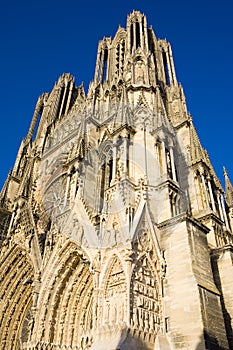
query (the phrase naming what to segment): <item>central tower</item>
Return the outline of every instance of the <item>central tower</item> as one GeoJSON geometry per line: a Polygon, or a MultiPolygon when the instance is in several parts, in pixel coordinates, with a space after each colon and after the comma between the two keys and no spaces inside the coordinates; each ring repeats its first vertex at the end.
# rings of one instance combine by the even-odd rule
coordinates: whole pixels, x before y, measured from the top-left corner
{"type": "Polygon", "coordinates": [[[2,283],[0,289],[5,309],[1,316],[0,338],[4,349],[90,349],[94,350],[141,349],[155,350],[174,349],[227,349],[232,346],[232,327],[229,315],[233,317],[231,290],[233,286],[232,271],[232,227],[233,189],[226,171],[226,198],[206,152],[202,147],[187,108],[182,86],[177,82],[171,47],[167,40],[158,40],[152,29],[147,27],[146,17],[137,10],[128,15],[126,28],[119,27],[114,38],[104,38],[98,46],[95,74],[86,95],[83,86],[76,87],[71,74],[63,74],[50,93],[43,94],[38,100],[27,137],[22,141],[14,167],[7,179],[1,194],[1,249],[0,262],[3,267],[2,283]]]}

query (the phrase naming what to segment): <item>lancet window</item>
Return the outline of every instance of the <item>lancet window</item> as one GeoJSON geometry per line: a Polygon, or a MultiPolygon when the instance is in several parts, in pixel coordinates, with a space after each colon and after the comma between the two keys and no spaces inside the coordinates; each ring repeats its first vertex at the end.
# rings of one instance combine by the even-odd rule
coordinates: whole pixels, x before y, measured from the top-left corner
{"type": "Polygon", "coordinates": [[[103,48],[100,54],[99,68],[98,73],[98,81],[102,83],[106,81],[107,80],[107,76],[108,60],[108,50],[107,48],[103,48]]]}
{"type": "Polygon", "coordinates": [[[166,157],[167,173],[170,178],[175,181],[177,181],[177,170],[174,157],[173,148],[171,147],[169,148],[165,148],[166,157]]]}
{"type": "Polygon", "coordinates": [[[173,178],[172,169],[171,160],[171,156],[169,151],[166,147],[165,151],[166,155],[166,160],[167,172],[168,176],[172,179],[173,178]]]}
{"type": "Polygon", "coordinates": [[[165,52],[163,50],[162,54],[163,60],[164,71],[166,80],[166,83],[169,87],[170,85],[170,78],[168,65],[167,56],[165,52]]]}
{"type": "Polygon", "coordinates": [[[136,41],[135,39],[136,43],[136,50],[140,45],[141,47],[140,36],[140,29],[138,21],[136,21],[136,39],[135,37],[136,41]]]}
{"type": "Polygon", "coordinates": [[[171,216],[173,217],[181,213],[181,207],[180,198],[179,194],[171,190],[169,194],[170,207],[171,211],[171,216]]]}
{"type": "Polygon", "coordinates": [[[72,81],[65,81],[63,84],[65,85],[60,88],[60,94],[57,107],[58,115],[59,118],[63,115],[67,113],[69,109],[71,97],[72,93],[73,83],[72,81]]]}
{"type": "Polygon", "coordinates": [[[100,210],[102,210],[104,201],[105,191],[110,187],[112,179],[113,179],[113,166],[112,151],[109,147],[104,154],[101,163],[101,172],[100,177],[101,175],[100,184],[100,210]]]}
{"type": "Polygon", "coordinates": [[[166,174],[171,179],[175,181],[177,181],[178,177],[177,176],[177,170],[176,166],[173,152],[173,148],[171,147],[166,146],[164,141],[157,141],[156,145],[156,151],[157,159],[159,164],[160,172],[161,175],[166,174]]]}
{"type": "Polygon", "coordinates": [[[138,20],[131,24],[130,29],[131,50],[132,53],[134,51],[132,50],[139,48],[137,47],[142,47],[141,37],[142,31],[141,26],[142,28],[142,24],[138,22],[138,20]]]}
{"type": "Polygon", "coordinates": [[[208,208],[217,214],[220,218],[225,224],[228,229],[229,225],[226,213],[224,200],[222,195],[220,191],[218,190],[217,189],[213,180],[205,171],[202,172],[198,170],[197,169],[196,174],[197,193],[197,197],[201,199],[202,209],[207,208],[208,208]]]}
{"type": "Polygon", "coordinates": [[[163,165],[162,150],[162,145],[160,141],[157,141],[156,146],[156,153],[157,159],[159,166],[159,171],[161,175],[163,172],[163,165]]]}

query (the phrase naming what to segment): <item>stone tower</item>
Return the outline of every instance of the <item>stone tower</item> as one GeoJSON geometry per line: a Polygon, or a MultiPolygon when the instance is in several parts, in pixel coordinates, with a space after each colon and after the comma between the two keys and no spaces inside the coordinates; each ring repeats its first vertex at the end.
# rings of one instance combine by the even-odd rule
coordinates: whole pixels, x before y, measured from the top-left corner
{"type": "Polygon", "coordinates": [[[77,87],[71,74],[62,74],[51,91],[39,97],[27,136],[22,142],[13,168],[6,181],[0,196],[0,281],[0,343],[3,350],[87,349],[102,350],[233,349],[233,343],[233,264],[233,187],[225,169],[226,189],[225,194],[212,166],[207,153],[202,147],[187,108],[182,86],[177,82],[171,47],[167,40],[158,40],[141,12],[135,11],[128,16],[126,28],[119,27],[114,38],[105,38],[99,42],[94,79],[90,84],[86,95],[83,85],[77,87]]]}

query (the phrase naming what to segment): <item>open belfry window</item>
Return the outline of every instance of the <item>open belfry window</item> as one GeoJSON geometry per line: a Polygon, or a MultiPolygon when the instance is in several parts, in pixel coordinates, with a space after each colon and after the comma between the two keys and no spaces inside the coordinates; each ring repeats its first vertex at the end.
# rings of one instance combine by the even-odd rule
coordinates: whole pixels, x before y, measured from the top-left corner
{"type": "Polygon", "coordinates": [[[140,22],[136,21],[136,39],[135,37],[136,41],[135,39],[136,43],[136,49],[141,46],[140,39],[140,28],[139,23],[140,22]]]}
{"type": "Polygon", "coordinates": [[[131,47],[131,52],[133,52],[133,49],[137,49],[137,48],[142,46],[140,35],[140,27],[141,23],[137,22],[139,21],[137,20],[131,24],[130,29],[130,43],[131,41],[130,49],[131,47]]]}
{"type": "Polygon", "coordinates": [[[100,211],[103,207],[103,203],[106,189],[107,190],[110,187],[113,176],[112,177],[113,171],[113,165],[112,152],[110,149],[106,154],[101,163],[101,177],[100,182],[101,180],[100,193],[100,211]]]}
{"type": "Polygon", "coordinates": [[[131,52],[132,54],[133,48],[133,43],[134,33],[133,22],[130,27],[130,40],[131,46],[130,44],[131,52]]]}
{"type": "Polygon", "coordinates": [[[166,155],[166,161],[167,171],[168,177],[172,179],[173,177],[172,170],[171,157],[170,152],[166,147],[165,151],[166,155]]]}
{"type": "Polygon", "coordinates": [[[162,52],[163,61],[164,71],[167,85],[170,86],[170,78],[168,65],[167,56],[165,51],[162,52]]]}
{"type": "Polygon", "coordinates": [[[102,83],[103,83],[107,80],[107,76],[108,58],[108,49],[106,46],[105,48],[101,50],[100,55],[99,64],[98,77],[98,81],[102,83]]]}
{"type": "Polygon", "coordinates": [[[103,64],[103,71],[102,78],[102,82],[105,82],[107,78],[107,68],[108,56],[108,52],[107,47],[104,51],[103,64]]]}

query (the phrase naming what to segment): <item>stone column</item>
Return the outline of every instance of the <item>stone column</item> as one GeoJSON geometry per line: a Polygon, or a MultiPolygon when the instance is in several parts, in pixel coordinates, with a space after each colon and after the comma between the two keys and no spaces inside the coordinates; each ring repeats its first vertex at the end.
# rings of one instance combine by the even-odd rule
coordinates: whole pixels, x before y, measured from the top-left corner
{"type": "Polygon", "coordinates": [[[212,205],[212,208],[214,212],[216,212],[216,208],[214,199],[213,194],[212,188],[209,176],[207,179],[208,185],[210,196],[211,201],[212,205]]]}
{"type": "Polygon", "coordinates": [[[224,218],[221,204],[220,199],[220,194],[218,191],[217,196],[218,205],[220,214],[221,221],[222,220],[224,223],[224,218]]]}
{"type": "Polygon", "coordinates": [[[205,179],[203,174],[201,174],[201,176],[203,187],[204,192],[205,196],[206,204],[206,208],[208,205],[208,201],[209,203],[208,197],[206,185],[205,179]]]}
{"type": "Polygon", "coordinates": [[[140,46],[143,50],[144,48],[143,36],[142,31],[142,22],[140,19],[139,25],[140,39],[140,46]]]}
{"type": "Polygon", "coordinates": [[[14,204],[14,206],[10,222],[7,234],[8,238],[10,235],[10,233],[14,220],[17,208],[17,204],[14,204]]]}
{"type": "Polygon", "coordinates": [[[168,53],[169,61],[171,69],[172,75],[173,84],[176,86],[177,86],[177,82],[176,77],[174,63],[172,53],[172,51],[170,45],[168,47],[168,53]]]}
{"type": "Polygon", "coordinates": [[[70,82],[70,86],[68,96],[66,107],[65,111],[65,115],[67,113],[70,105],[70,103],[73,87],[73,82],[70,82]]]}
{"type": "Polygon", "coordinates": [[[70,183],[71,177],[71,175],[69,171],[68,173],[66,187],[64,202],[64,207],[66,206],[67,202],[68,195],[70,183]]]}
{"type": "Polygon", "coordinates": [[[177,181],[176,172],[174,158],[173,148],[171,146],[169,151],[170,151],[171,166],[172,174],[172,179],[175,181],[177,181]]]}
{"type": "Polygon", "coordinates": [[[168,46],[166,49],[166,56],[167,64],[168,74],[168,78],[169,82],[168,80],[169,85],[172,85],[173,81],[173,78],[171,70],[169,55],[168,50],[168,46]]]}
{"type": "Polygon", "coordinates": [[[226,214],[224,200],[223,195],[221,195],[221,201],[223,213],[225,224],[227,229],[231,229],[229,227],[228,219],[226,214]]]}
{"type": "Polygon", "coordinates": [[[124,160],[123,158],[124,162],[124,172],[126,176],[128,172],[127,166],[128,150],[128,141],[127,134],[124,138],[124,156],[123,154],[124,160]]]}
{"type": "Polygon", "coordinates": [[[161,141],[161,153],[162,169],[162,175],[167,174],[167,170],[166,157],[165,142],[163,141],[161,141]]]}
{"type": "Polygon", "coordinates": [[[133,53],[136,49],[136,24],[134,21],[133,26],[133,53]]]}
{"type": "Polygon", "coordinates": [[[113,160],[112,175],[112,181],[114,181],[116,176],[116,165],[117,149],[117,143],[115,140],[113,143],[113,160]]]}
{"type": "Polygon", "coordinates": [[[59,117],[60,119],[62,112],[63,108],[66,95],[67,91],[67,85],[65,85],[64,93],[63,94],[61,106],[60,105],[59,117]]]}
{"type": "Polygon", "coordinates": [[[79,173],[80,175],[79,169],[79,165],[78,163],[75,167],[75,197],[76,195],[78,190],[79,182],[79,173]]]}
{"type": "Polygon", "coordinates": [[[198,211],[202,209],[203,209],[204,205],[203,198],[201,191],[200,180],[200,176],[199,172],[195,172],[194,177],[195,184],[195,188],[197,203],[198,211]]]}

